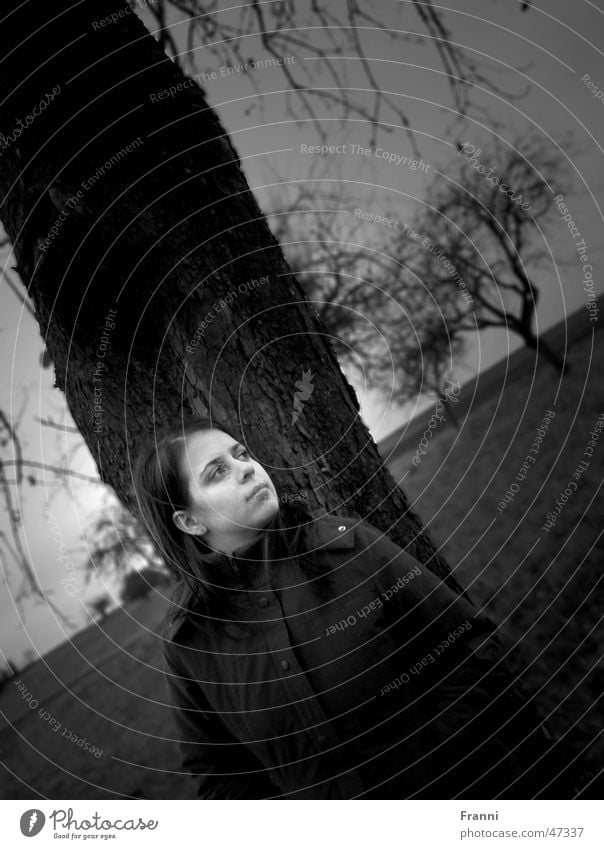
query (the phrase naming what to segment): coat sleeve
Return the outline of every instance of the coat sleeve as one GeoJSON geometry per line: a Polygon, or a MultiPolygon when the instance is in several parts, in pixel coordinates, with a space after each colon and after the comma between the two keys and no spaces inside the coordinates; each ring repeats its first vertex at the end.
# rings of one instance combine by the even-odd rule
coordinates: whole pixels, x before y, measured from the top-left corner
{"type": "Polygon", "coordinates": [[[179,735],[179,746],[182,767],[193,777],[197,799],[264,799],[279,795],[280,789],[269,778],[261,764],[249,749],[234,737],[211,707],[199,685],[188,677],[166,649],[164,653],[165,679],[174,718],[179,735]]]}
{"type": "MultiPolygon", "coordinates": [[[[517,684],[512,665],[507,656],[509,646],[498,636],[495,622],[477,611],[470,602],[458,595],[426,567],[366,521],[359,528],[361,546],[369,557],[376,585],[401,650],[401,672],[407,673],[411,686],[418,691],[429,691],[425,697],[426,711],[437,717],[439,732],[450,747],[452,763],[460,756],[459,747],[469,737],[477,747],[473,771],[479,774],[478,763],[487,764],[494,782],[497,777],[490,766],[498,762],[498,779],[502,787],[515,779],[544,747],[544,739],[540,716],[517,684]]],[[[483,785],[478,794],[492,791],[491,785],[483,785]]]]}
{"type": "Polygon", "coordinates": [[[497,636],[488,640],[497,627],[493,621],[477,612],[473,605],[450,588],[427,567],[393,542],[381,531],[366,521],[357,525],[361,553],[368,559],[381,601],[396,632],[403,655],[420,663],[428,652],[445,653],[456,645],[479,647],[484,642],[484,652],[490,657],[495,649],[489,646],[500,646],[497,636]]]}

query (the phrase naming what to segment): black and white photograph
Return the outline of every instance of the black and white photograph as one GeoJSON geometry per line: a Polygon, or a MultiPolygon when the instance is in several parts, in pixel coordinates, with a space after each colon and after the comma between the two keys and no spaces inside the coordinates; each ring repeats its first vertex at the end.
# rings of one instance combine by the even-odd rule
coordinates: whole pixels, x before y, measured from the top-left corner
{"type": "Polygon", "coordinates": [[[534,845],[601,846],[604,835],[596,811],[604,796],[604,341],[601,334],[604,248],[604,6],[600,0],[332,0],[5,0],[0,13],[0,817],[7,842],[104,839],[149,846],[190,837],[194,817],[202,839],[225,846],[339,841],[356,848],[386,837],[408,816],[407,846],[534,845]],[[305,800],[304,808],[276,806],[275,830],[261,834],[268,810],[258,802],[305,800]],[[368,806],[315,805],[315,800],[374,801],[368,806]]]}

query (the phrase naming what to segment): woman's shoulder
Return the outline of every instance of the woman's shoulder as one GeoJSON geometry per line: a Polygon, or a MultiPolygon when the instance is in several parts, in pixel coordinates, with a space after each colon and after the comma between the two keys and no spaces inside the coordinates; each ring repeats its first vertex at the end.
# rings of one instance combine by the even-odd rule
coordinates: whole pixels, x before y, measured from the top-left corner
{"type": "Polygon", "coordinates": [[[175,588],[166,612],[160,624],[159,635],[163,641],[165,654],[172,645],[185,638],[185,632],[191,625],[199,629],[204,618],[199,610],[195,610],[195,601],[192,591],[185,583],[178,583],[175,588]]]}
{"type": "Polygon", "coordinates": [[[306,535],[307,543],[311,543],[314,548],[351,548],[355,546],[359,520],[347,514],[336,514],[314,509],[310,514],[313,520],[308,527],[306,535]]]}

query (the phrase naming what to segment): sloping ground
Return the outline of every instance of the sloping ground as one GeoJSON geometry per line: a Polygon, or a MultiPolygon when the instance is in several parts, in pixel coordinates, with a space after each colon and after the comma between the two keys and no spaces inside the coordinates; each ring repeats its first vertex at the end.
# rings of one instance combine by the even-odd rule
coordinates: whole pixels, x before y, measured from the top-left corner
{"type": "MultiPolygon", "coordinates": [[[[561,382],[552,367],[542,365],[535,375],[531,366],[500,392],[481,404],[462,423],[459,431],[446,425],[431,438],[418,466],[412,462],[421,437],[390,458],[389,465],[436,543],[440,545],[460,582],[495,621],[502,623],[505,636],[518,649],[525,666],[521,681],[530,694],[538,693],[538,704],[556,738],[567,734],[576,745],[585,746],[591,766],[601,769],[604,764],[602,729],[604,674],[603,578],[604,574],[604,430],[596,431],[599,416],[604,415],[604,383],[600,369],[604,358],[604,333],[586,336],[570,347],[570,371],[561,382]],[[556,412],[535,450],[531,451],[549,409],[556,412]],[[545,530],[547,513],[559,513],[553,526],[545,530]]],[[[432,413],[425,413],[426,427],[432,413]]]]}
{"type": "Polygon", "coordinates": [[[164,681],[161,665],[161,644],[156,632],[167,602],[156,594],[147,601],[139,601],[81,632],[17,676],[0,695],[0,791],[2,798],[178,798],[186,798],[189,791],[188,777],[179,774],[178,755],[174,741],[177,737],[166,701],[164,681]]]}
{"type": "MultiPolygon", "coordinates": [[[[538,702],[557,737],[571,731],[574,742],[587,747],[592,764],[604,763],[601,696],[604,682],[602,609],[603,523],[604,434],[596,444],[588,466],[549,533],[541,529],[560,492],[566,488],[584,453],[599,414],[604,411],[604,385],[592,365],[604,362],[604,341],[600,332],[591,351],[591,336],[575,343],[571,350],[572,371],[563,381],[557,397],[557,376],[549,367],[517,373],[501,395],[471,406],[459,432],[439,423],[417,468],[412,461],[418,442],[394,451],[387,462],[456,571],[458,578],[495,619],[504,623],[506,634],[518,646],[525,662],[524,686],[532,693],[539,692],[538,702]],[[548,409],[555,411],[531,468],[501,515],[497,508],[525,461],[548,409]]],[[[33,665],[0,693],[0,797],[5,798],[188,798],[191,784],[179,771],[176,734],[165,699],[159,638],[154,634],[166,604],[159,595],[95,624],[33,665]],[[18,681],[30,696],[22,697],[18,681]]]]}

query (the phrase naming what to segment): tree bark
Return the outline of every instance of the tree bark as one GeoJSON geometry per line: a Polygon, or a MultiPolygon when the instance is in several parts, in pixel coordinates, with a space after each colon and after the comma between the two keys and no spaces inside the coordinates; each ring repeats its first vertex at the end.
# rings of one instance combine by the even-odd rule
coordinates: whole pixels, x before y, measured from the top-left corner
{"type": "Polygon", "coordinates": [[[158,429],[194,411],[241,422],[241,435],[273,477],[279,491],[307,493],[312,506],[355,513],[381,528],[459,591],[459,587],[392,478],[360,416],[355,392],[345,379],[319,321],[275,241],[245,179],[227,134],[197,84],[183,76],[124,2],[84,3],[10,0],[0,33],[3,49],[0,78],[6,97],[0,118],[2,202],[0,216],[15,248],[19,274],[34,304],[40,329],[55,368],[55,379],[105,481],[132,510],[131,466],[139,445],[158,429]]]}

